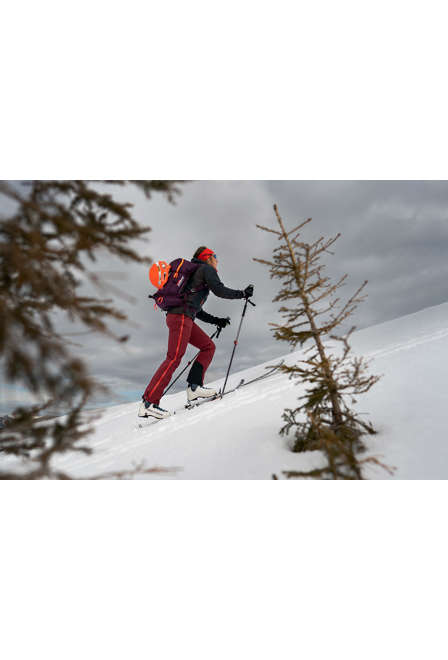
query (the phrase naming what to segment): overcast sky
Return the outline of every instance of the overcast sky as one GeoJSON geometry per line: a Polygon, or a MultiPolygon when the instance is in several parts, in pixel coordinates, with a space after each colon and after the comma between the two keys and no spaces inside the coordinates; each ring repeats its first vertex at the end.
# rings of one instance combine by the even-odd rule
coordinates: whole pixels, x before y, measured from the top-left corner
{"type": "MultiPolygon", "coordinates": [[[[218,273],[226,286],[241,289],[251,283],[255,285],[254,307],[248,307],[232,369],[236,371],[273,359],[289,351],[289,345],[274,340],[268,322],[279,322],[278,303],[271,303],[280,286],[279,280],[270,280],[267,267],[252,261],[253,257],[270,258],[276,240],[274,236],[256,228],[256,223],[276,227],[273,206],[276,202],[287,227],[292,228],[302,220],[312,216],[313,222],[306,227],[303,239],[310,242],[321,235],[343,234],[334,247],[334,256],[327,256],[328,274],[335,277],[348,273],[348,282],[340,292],[348,297],[366,278],[368,298],[358,309],[353,321],[359,329],[420,310],[447,301],[448,266],[446,256],[448,249],[448,182],[412,181],[202,181],[185,184],[175,206],[156,194],[150,201],[131,186],[114,193],[121,199],[127,199],[134,203],[134,215],[142,223],[152,228],[148,243],[141,243],[141,251],[154,259],[169,261],[179,256],[190,258],[198,246],[207,245],[218,255],[218,273]]],[[[154,372],[166,355],[168,333],[164,313],[154,309],[146,295],[155,291],[149,281],[147,268],[99,255],[91,269],[134,298],[133,302],[116,297],[115,301],[128,315],[132,323],[120,325],[120,332],[131,336],[125,346],[91,334],[72,336],[83,346],[74,347],[88,362],[92,373],[113,390],[107,404],[138,400],[154,372]]],[[[243,307],[243,301],[218,299],[211,292],[204,309],[215,316],[231,316],[231,325],[221,332],[213,362],[207,373],[205,384],[225,374],[243,307]]],[[[4,384],[0,388],[1,402],[0,413],[7,411],[27,395],[4,384]]],[[[61,331],[76,332],[62,317],[58,317],[61,331]]],[[[185,388],[186,372],[172,391],[185,388]]],[[[198,322],[209,335],[215,326],[198,322]]],[[[197,352],[190,346],[182,364],[197,352]]]]}

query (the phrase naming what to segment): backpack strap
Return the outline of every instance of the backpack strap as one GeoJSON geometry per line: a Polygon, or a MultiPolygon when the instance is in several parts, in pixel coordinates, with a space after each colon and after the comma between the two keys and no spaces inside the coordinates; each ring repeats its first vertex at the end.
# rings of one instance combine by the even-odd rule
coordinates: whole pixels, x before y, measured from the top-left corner
{"type": "Polygon", "coordinates": [[[176,280],[177,279],[179,271],[182,266],[184,262],[184,259],[182,259],[180,263],[173,276],[176,280]]]}

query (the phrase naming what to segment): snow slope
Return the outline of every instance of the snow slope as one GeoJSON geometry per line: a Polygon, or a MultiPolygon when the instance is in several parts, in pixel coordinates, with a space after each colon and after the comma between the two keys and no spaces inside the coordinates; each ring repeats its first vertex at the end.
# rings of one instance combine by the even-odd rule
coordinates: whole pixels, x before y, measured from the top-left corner
{"type": "MultiPolygon", "coordinates": [[[[321,464],[320,453],[293,454],[288,447],[289,439],[277,433],[283,424],[281,416],[284,407],[295,407],[297,398],[303,391],[302,385],[282,374],[276,374],[218,400],[189,411],[182,409],[187,395],[182,392],[164,398],[161,405],[172,410],[182,408],[175,416],[143,429],[136,429],[138,403],[125,404],[106,409],[95,423],[95,432],[88,438],[96,453],[89,457],[79,454],[69,454],[57,458],[57,465],[74,476],[84,478],[105,472],[130,469],[142,460],[146,467],[160,466],[178,469],[174,472],[145,475],[147,479],[270,479],[273,473],[280,477],[283,469],[303,469],[321,464]]],[[[353,353],[372,359],[370,371],[384,376],[367,394],[359,398],[358,406],[379,431],[378,435],[367,439],[371,452],[396,469],[393,478],[378,467],[370,466],[365,476],[383,479],[448,479],[448,445],[445,432],[446,378],[448,350],[448,303],[417,313],[359,331],[352,336],[353,353]]],[[[265,366],[280,361],[275,359],[255,367],[231,374],[227,386],[228,390],[243,378],[247,380],[263,373],[265,366]]],[[[293,363],[301,356],[300,351],[285,355],[285,362],[293,363]]],[[[220,380],[210,384],[220,386],[224,381],[220,380]]],[[[237,367],[238,354],[233,364],[237,367]]]]}

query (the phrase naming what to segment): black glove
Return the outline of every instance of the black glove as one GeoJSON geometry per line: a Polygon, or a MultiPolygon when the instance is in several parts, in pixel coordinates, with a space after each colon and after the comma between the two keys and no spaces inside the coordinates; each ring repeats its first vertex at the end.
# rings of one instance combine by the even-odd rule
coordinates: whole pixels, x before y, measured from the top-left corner
{"type": "Polygon", "coordinates": [[[244,294],[244,298],[250,298],[252,295],[253,297],[254,290],[254,286],[251,284],[245,288],[243,292],[244,294]]]}
{"type": "Polygon", "coordinates": [[[228,325],[230,324],[230,319],[229,317],[225,318],[218,318],[217,316],[215,323],[219,328],[224,328],[228,325]]]}

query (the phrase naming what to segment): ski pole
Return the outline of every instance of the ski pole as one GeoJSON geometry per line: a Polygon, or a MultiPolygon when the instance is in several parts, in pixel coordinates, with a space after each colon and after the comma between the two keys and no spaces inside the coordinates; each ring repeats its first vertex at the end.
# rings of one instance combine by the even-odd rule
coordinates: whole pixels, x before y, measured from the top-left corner
{"type": "Polygon", "coordinates": [[[243,310],[236,338],[234,341],[234,345],[230,361],[221,395],[222,397],[224,394],[226,385],[235,352],[242,324],[246,311],[249,302],[252,306],[256,306],[255,303],[251,302],[247,296],[243,310]]]}
{"type": "MultiPolygon", "coordinates": [[[[197,355],[192,359],[188,362],[184,369],[178,375],[175,380],[171,382],[171,383],[164,392],[162,396],[164,396],[168,391],[175,383],[185,371],[192,362],[197,358],[200,353],[200,350],[197,355]]],[[[216,336],[218,338],[220,333],[222,329],[221,327],[217,327],[216,331],[209,337],[212,339],[216,336]]]]}

